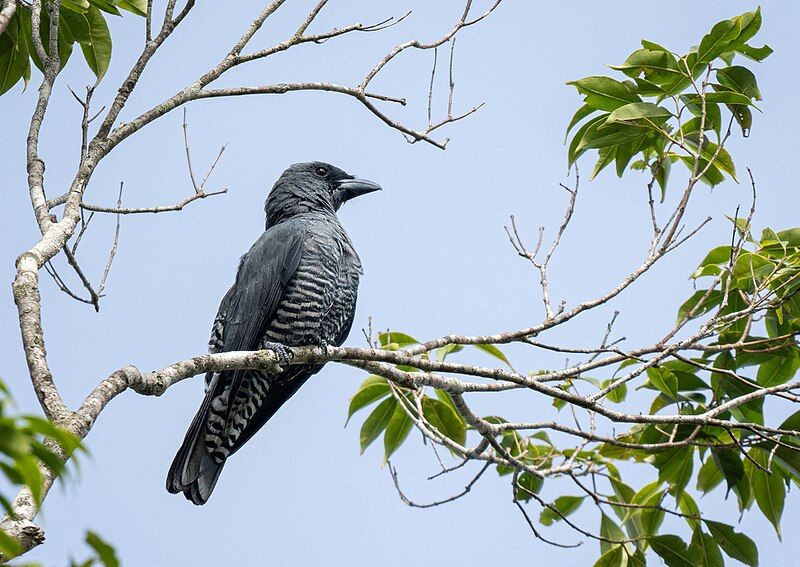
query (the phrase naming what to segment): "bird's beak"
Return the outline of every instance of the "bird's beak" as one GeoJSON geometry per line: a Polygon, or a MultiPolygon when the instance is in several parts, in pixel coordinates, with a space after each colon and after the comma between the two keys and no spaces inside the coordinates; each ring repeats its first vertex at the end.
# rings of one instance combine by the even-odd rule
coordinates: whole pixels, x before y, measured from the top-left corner
{"type": "Polygon", "coordinates": [[[356,197],[376,191],[381,190],[381,186],[374,182],[369,180],[354,177],[347,179],[342,179],[337,182],[337,191],[340,204],[356,197]]]}

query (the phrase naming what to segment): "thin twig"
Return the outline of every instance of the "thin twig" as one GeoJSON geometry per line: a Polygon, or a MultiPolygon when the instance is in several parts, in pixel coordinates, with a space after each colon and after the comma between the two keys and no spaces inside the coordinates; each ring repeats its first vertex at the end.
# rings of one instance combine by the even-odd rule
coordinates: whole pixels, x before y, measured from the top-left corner
{"type": "Polygon", "coordinates": [[[462,491],[448,498],[424,504],[420,504],[407,497],[400,488],[397,472],[395,467],[390,463],[388,463],[389,470],[395,487],[402,502],[411,507],[420,508],[430,508],[446,504],[455,501],[468,494],[472,488],[491,465],[491,463],[487,461],[479,471],[469,482],[462,491]]]}
{"type": "MultiPolygon", "coordinates": [[[[114,258],[117,252],[119,240],[121,220],[121,216],[119,212],[116,216],[115,231],[114,238],[104,270],[101,280],[98,287],[98,294],[102,294],[104,290],[107,279],[109,275],[114,258]]],[[[117,202],[117,208],[121,209],[124,182],[120,182],[120,185],[117,202]]]]}

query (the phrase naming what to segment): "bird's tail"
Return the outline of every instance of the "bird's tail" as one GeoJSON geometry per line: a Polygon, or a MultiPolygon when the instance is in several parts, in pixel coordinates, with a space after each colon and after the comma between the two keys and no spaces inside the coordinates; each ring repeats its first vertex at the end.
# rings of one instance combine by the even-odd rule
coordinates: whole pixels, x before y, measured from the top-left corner
{"type": "Polygon", "coordinates": [[[166,481],[166,488],[171,493],[177,493],[182,492],[187,499],[197,505],[202,505],[208,500],[215,486],[225,462],[218,453],[211,453],[204,444],[206,426],[213,396],[213,388],[211,388],[191,424],[169,470],[166,481]]]}

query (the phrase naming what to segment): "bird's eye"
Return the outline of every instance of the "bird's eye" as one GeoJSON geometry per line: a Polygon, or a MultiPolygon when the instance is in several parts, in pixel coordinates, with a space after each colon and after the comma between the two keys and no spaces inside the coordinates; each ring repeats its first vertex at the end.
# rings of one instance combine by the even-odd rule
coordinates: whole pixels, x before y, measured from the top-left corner
{"type": "Polygon", "coordinates": [[[315,169],[315,173],[319,176],[321,177],[325,177],[328,173],[328,172],[327,168],[323,167],[320,166],[315,169]]]}

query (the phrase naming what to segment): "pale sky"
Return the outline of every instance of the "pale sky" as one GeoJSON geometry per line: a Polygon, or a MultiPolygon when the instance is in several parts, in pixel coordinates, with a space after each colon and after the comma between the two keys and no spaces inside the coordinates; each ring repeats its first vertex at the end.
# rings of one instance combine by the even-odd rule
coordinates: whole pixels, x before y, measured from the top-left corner
{"type": "MultiPolygon", "coordinates": [[[[119,249],[99,314],[67,298],[42,274],[44,325],[50,363],[67,402],[76,406],[89,390],[112,371],[128,363],[149,370],[204,351],[217,303],[233,280],[238,259],[263,230],[263,202],[276,177],[290,163],[320,159],[381,184],[385,190],[347,204],[340,214],[365,266],[355,324],[347,345],[364,346],[361,330],[371,314],[378,329],[391,327],[425,339],[453,332],[476,334],[523,328],[543,317],[535,274],[513,251],[502,228],[511,212],[530,240],[542,224],[553,233],[561,219],[566,196],[557,183],[568,183],[563,131],[581,99],[565,81],[612,71],[603,66],[622,62],[643,37],[684,52],[718,21],[755,8],[750,2],[525,2],[506,0],[489,19],[459,36],[456,52],[456,112],[487,102],[478,113],[440,133],[453,139],[444,152],[423,144],[410,145],[355,102],[338,94],[318,93],[205,101],[188,106],[194,164],[202,171],[223,144],[229,145],[207,188],[229,187],[229,194],[193,204],[181,213],[123,218],[119,249]]],[[[386,468],[381,468],[381,442],[359,457],[358,435],[362,414],[344,429],[348,399],[366,376],[344,366],[330,365],[308,383],[227,466],[209,503],[200,509],[163,489],[167,468],[202,397],[201,379],[188,380],[155,399],[128,393],[111,402],[86,441],[92,457],[82,459],[78,480],[53,490],[40,517],[48,542],[25,557],[54,567],[85,555],[83,533],[92,528],[114,545],[127,567],[151,565],[474,565],[591,565],[598,555],[598,543],[587,540],[578,550],[560,550],[535,540],[512,501],[507,479],[488,472],[470,495],[450,505],[428,510],[411,509],[399,501],[386,468]]],[[[734,135],[729,147],[741,173],[751,166],[759,187],[756,227],[786,228],[798,225],[794,139],[800,127],[797,111],[800,6],[793,1],[763,1],[764,25],[754,44],[769,43],[776,52],[762,64],[744,63],[755,70],[764,99],[748,140],[734,135]]],[[[573,221],[551,266],[553,299],[572,305],[606,292],[644,259],[649,236],[644,177],[632,171],[621,181],[609,170],[584,184],[573,221]]],[[[382,33],[346,37],[297,49],[232,73],[224,85],[295,81],[355,82],[392,46],[411,37],[432,40],[446,31],[463,9],[461,2],[419,2],[329,3],[311,31],[413,12],[405,22],[382,33]]],[[[713,191],[699,187],[687,224],[712,216],[715,220],[690,244],[669,258],[610,306],[547,338],[582,347],[598,343],[613,308],[621,311],[615,332],[633,346],[654,339],[673,322],[677,307],[693,291],[687,277],[707,250],[730,237],[725,216],[750,199],[748,186],[727,182],[713,191]]],[[[120,181],[125,181],[125,206],[177,203],[192,191],[185,169],[180,112],[174,112],[136,134],[101,162],[85,200],[112,205],[120,181]]],[[[121,120],[127,120],[176,91],[220,59],[260,8],[260,2],[200,3],[149,67],[121,120]]],[[[23,94],[19,85],[0,99],[2,134],[0,181],[7,199],[0,215],[6,236],[0,240],[0,281],[12,281],[14,258],[38,236],[25,184],[24,140],[40,76],[34,71],[33,83],[23,94]]],[[[65,88],[81,89],[93,79],[78,52],[58,81],[42,138],[49,196],[61,193],[73,174],[78,155],[80,109],[65,88]]],[[[431,482],[424,480],[439,469],[434,457],[414,432],[393,459],[406,492],[422,503],[458,492],[478,466],[431,482]]],[[[389,110],[412,126],[424,126],[432,53],[406,53],[392,63],[374,84],[385,93],[410,98],[409,107],[389,110]]],[[[15,311],[8,286],[0,306],[1,372],[24,412],[38,412],[22,355],[15,311]]],[[[782,545],[758,511],[746,514],[739,526],[759,542],[762,565],[777,565],[800,550],[793,528],[800,520],[794,491],[787,499],[782,545]]],[[[97,107],[110,101],[142,43],[143,19],[110,19],[115,46],[111,67],[94,98],[97,107]]],[[[473,400],[481,412],[534,421],[555,415],[549,401],[531,393],[473,400]]],[[[113,235],[113,217],[96,219],[78,256],[97,280],[113,235]]],[[[283,7],[253,41],[263,48],[291,33],[314,2],[294,1],[283,7]]],[[[563,358],[517,348],[508,349],[517,369],[528,370],[564,365],[563,358]]],[[[699,502],[710,518],[734,523],[739,515],[734,501],[715,493],[699,502]]],[[[574,519],[588,529],[598,529],[598,517],[587,501],[574,519]]],[[[547,482],[545,497],[576,492],[565,484],[547,482]]],[[[567,544],[584,539],[558,527],[548,535],[567,544]]],[[[444,75],[434,103],[440,113],[447,107],[444,75]]],[[[464,351],[464,360],[493,363],[478,352],[464,351]]],[[[580,160],[584,172],[591,171],[591,157],[580,160]]],[[[671,194],[677,193],[681,176],[674,176],[671,194]]]]}

